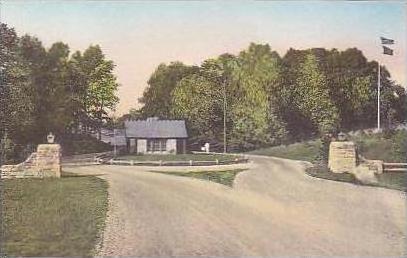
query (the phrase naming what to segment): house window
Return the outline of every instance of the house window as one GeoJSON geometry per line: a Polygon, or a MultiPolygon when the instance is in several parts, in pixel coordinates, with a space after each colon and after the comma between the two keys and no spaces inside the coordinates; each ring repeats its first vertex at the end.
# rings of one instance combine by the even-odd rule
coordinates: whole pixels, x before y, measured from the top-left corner
{"type": "Polygon", "coordinates": [[[166,139],[149,139],[151,140],[147,140],[147,151],[150,152],[161,152],[166,151],[166,139]]]}

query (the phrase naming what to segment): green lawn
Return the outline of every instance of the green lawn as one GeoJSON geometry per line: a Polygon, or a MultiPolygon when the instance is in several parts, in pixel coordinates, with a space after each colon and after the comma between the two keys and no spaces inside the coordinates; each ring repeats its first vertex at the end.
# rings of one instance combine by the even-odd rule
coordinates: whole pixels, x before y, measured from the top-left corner
{"type": "Polygon", "coordinates": [[[381,133],[382,134],[368,135],[365,134],[353,137],[350,139],[357,143],[359,153],[364,157],[368,159],[376,159],[383,160],[387,162],[407,162],[407,131],[398,131],[388,135],[381,133]]]}
{"type": "MultiPolygon", "coordinates": [[[[398,190],[402,191],[407,192],[407,173],[393,173],[388,172],[381,174],[377,175],[378,182],[374,184],[365,184],[365,185],[381,187],[398,190]]],[[[311,176],[319,178],[356,184],[364,184],[357,180],[353,174],[347,173],[331,173],[327,167],[318,165],[314,165],[314,166],[306,169],[306,173],[311,176]]]]}
{"type": "MultiPolygon", "coordinates": [[[[368,159],[376,159],[383,160],[387,162],[407,162],[407,131],[396,131],[398,132],[376,134],[372,135],[362,134],[350,137],[350,140],[354,141],[357,145],[359,154],[368,159]]],[[[312,162],[316,161],[320,151],[321,143],[319,140],[297,143],[285,146],[278,146],[251,151],[250,154],[264,155],[312,162]]],[[[384,187],[404,191],[406,192],[407,184],[407,173],[389,173],[385,173],[377,176],[379,182],[374,186],[384,187]]],[[[361,184],[353,175],[348,173],[338,174],[332,173],[324,166],[315,165],[306,171],[309,175],[330,180],[361,184]]]]}
{"type": "MultiPolygon", "coordinates": [[[[350,137],[350,140],[355,142],[358,147],[358,152],[364,157],[368,159],[376,159],[383,160],[387,162],[407,162],[407,131],[398,131],[391,134],[383,134],[385,133],[370,135],[364,134],[350,137]]],[[[317,158],[319,154],[321,143],[319,140],[311,140],[313,141],[308,141],[286,145],[277,146],[255,150],[247,153],[250,154],[272,156],[290,159],[314,162],[317,158]]]]}
{"type": "Polygon", "coordinates": [[[234,179],[238,173],[239,173],[246,170],[247,169],[235,169],[231,170],[227,170],[209,171],[198,171],[200,172],[193,171],[181,172],[173,171],[169,172],[155,171],[153,170],[149,172],[151,172],[162,173],[170,175],[188,177],[196,178],[204,180],[212,181],[213,182],[218,183],[229,186],[232,186],[234,179]]]}
{"type": "Polygon", "coordinates": [[[104,227],[108,202],[107,182],[94,176],[70,176],[66,176],[59,179],[5,179],[1,181],[3,208],[2,216],[4,231],[4,251],[9,256],[89,256],[94,255],[94,248],[104,227]]]}
{"type": "Polygon", "coordinates": [[[214,161],[217,159],[220,161],[234,160],[236,157],[231,155],[223,154],[176,154],[178,155],[170,154],[161,154],[163,155],[157,154],[158,155],[150,154],[146,154],[144,155],[128,155],[120,156],[116,159],[128,160],[143,161],[161,161],[159,160],[166,161],[187,161],[191,160],[196,161],[214,161]]]}
{"type": "Polygon", "coordinates": [[[387,172],[376,176],[378,177],[379,182],[379,186],[383,186],[382,187],[394,189],[402,191],[407,192],[407,173],[387,172]]]}
{"type": "Polygon", "coordinates": [[[274,146],[275,147],[264,148],[248,152],[248,154],[271,156],[289,159],[309,161],[310,162],[314,161],[318,156],[321,143],[319,140],[315,140],[311,141],[304,142],[296,143],[288,145],[274,146]]]}

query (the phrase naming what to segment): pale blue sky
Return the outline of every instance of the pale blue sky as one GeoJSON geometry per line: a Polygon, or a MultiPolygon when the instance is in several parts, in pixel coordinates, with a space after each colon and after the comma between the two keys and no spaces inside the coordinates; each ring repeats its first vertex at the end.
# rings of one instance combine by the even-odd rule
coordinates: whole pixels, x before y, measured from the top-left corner
{"type": "Polygon", "coordinates": [[[72,50],[83,50],[91,44],[99,44],[105,52],[117,65],[115,71],[121,84],[119,94],[121,101],[117,113],[123,113],[131,107],[137,107],[137,98],[141,96],[150,75],[159,63],[178,60],[188,64],[198,64],[206,58],[214,57],[225,52],[236,54],[248,46],[250,42],[266,43],[283,55],[289,47],[300,49],[318,47],[345,49],[349,47],[356,47],[362,50],[369,59],[380,59],[389,67],[394,79],[406,87],[407,75],[407,42],[407,14],[406,1],[382,2],[314,2],[310,1],[290,2],[231,1],[227,2],[211,1],[197,1],[191,2],[173,1],[13,1],[1,0],[1,20],[15,28],[19,34],[29,33],[40,38],[48,48],[53,42],[60,41],[68,43],[72,50]],[[379,36],[386,36],[396,39],[395,57],[385,57],[380,54],[379,36]]]}

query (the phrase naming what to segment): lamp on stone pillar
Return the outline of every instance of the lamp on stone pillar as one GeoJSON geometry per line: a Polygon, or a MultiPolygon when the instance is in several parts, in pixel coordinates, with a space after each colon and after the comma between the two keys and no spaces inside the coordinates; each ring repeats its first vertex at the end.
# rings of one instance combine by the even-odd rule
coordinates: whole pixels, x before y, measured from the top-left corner
{"type": "Polygon", "coordinates": [[[49,144],[53,144],[55,139],[55,135],[51,132],[47,135],[47,141],[49,144]]]}

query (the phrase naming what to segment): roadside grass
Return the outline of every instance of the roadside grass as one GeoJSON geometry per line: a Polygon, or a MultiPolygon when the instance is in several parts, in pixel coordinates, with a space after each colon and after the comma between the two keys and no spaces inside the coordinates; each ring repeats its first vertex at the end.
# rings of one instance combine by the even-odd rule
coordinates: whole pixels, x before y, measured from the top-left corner
{"type": "MultiPolygon", "coordinates": [[[[407,162],[407,131],[398,131],[376,134],[370,134],[361,133],[357,135],[350,136],[349,139],[355,142],[357,146],[360,155],[368,159],[375,159],[382,160],[386,162],[407,162]]],[[[247,154],[254,154],[279,157],[289,159],[308,161],[314,163],[313,167],[307,169],[307,175],[325,179],[358,184],[362,184],[352,174],[348,173],[339,174],[331,173],[327,167],[317,164],[318,157],[320,153],[321,143],[318,139],[306,142],[296,143],[285,146],[277,146],[255,150],[247,154]]],[[[370,185],[394,189],[406,192],[407,186],[407,173],[398,172],[392,173],[386,172],[377,176],[378,183],[370,185]]]]}
{"type": "Polygon", "coordinates": [[[7,179],[1,180],[2,198],[3,242],[4,251],[7,256],[88,256],[95,255],[94,249],[99,240],[104,227],[108,204],[108,187],[107,182],[94,176],[78,176],[64,173],[62,178],[28,179],[7,179]]]}
{"type": "Polygon", "coordinates": [[[317,159],[320,150],[321,144],[321,140],[311,140],[313,141],[308,141],[286,145],[276,146],[265,148],[260,149],[248,152],[247,154],[261,155],[278,157],[283,158],[296,160],[300,160],[312,162],[317,159]]]}
{"type": "Polygon", "coordinates": [[[360,183],[353,174],[349,173],[334,173],[329,170],[328,167],[321,165],[313,165],[313,166],[306,169],[306,173],[311,176],[323,179],[331,180],[336,181],[352,183],[356,184],[360,184],[360,183]]]}
{"type": "Polygon", "coordinates": [[[149,172],[161,173],[169,175],[179,176],[186,177],[190,177],[205,180],[221,184],[231,187],[235,178],[237,174],[243,171],[248,170],[246,169],[234,169],[230,170],[226,170],[208,171],[184,171],[180,172],[176,171],[158,171],[152,170],[149,172]]]}
{"type": "Polygon", "coordinates": [[[382,160],[386,162],[407,162],[407,131],[400,130],[395,132],[389,133],[385,133],[375,134],[371,135],[363,134],[356,136],[351,137],[351,140],[357,144],[359,153],[364,157],[368,159],[375,159],[382,160]]]}
{"type": "Polygon", "coordinates": [[[381,174],[377,175],[377,177],[379,182],[379,186],[392,189],[403,191],[407,193],[407,173],[393,172],[388,172],[381,174]]]}
{"type": "Polygon", "coordinates": [[[393,172],[388,172],[381,174],[377,175],[378,182],[376,183],[365,184],[356,179],[355,175],[348,173],[334,173],[330,172],[326,166],[319,165],[315,165],[306,169],[306,173],[311,176],[324,179],[336,181],[345,182],[361,185],[373,186],[380,187],[402,191],[407,193],[407,173],[393,172]]]}
{"type": "Polygon", "coordinates": [[[156,154],[158,155],[150,154],[145,154],[143,155],[128,155],[120,156],[116,159],[123,160],[146,161],[187,161],[191,160],[196,161],[214,161],[217,159],[220,161],[225,161],[234,160],[235,158],[234,156],[225,154],[176,154],[178,155],[170,154],[156,154]]]}

